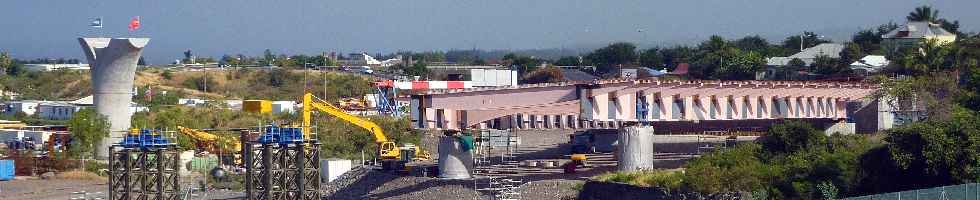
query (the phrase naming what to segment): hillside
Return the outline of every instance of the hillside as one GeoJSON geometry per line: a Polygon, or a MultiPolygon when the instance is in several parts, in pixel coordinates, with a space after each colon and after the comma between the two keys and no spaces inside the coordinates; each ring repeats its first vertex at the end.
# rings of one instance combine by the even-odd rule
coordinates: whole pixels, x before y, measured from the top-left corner
{"type": "MultiPolygon", "coordinates": [[[[306,91],[312,92],[317,96],[329,100],[333,100],[343,97],[360,96],[373,91],[370,78],[361,76],[330,72],[277,69],[273,70],[257,69],[208,70],[206,73],[202,71],[183,71],[153,69],[139,69],[134,84],[142,93],[147,86],[152,86],[154,95],[166,91],[178,98],[291,100],[299,98],[306,91]],[[207,77],[207,92],[205,92],[205,73],[207,77]]],[[[77,71],[64,70],[60,71],[26,73],[19,76],[0,76],[0,88],[21,94],[21,99],[46,100],[74,100],[91,95],[91,81],[88,71],[77,71]]]]}

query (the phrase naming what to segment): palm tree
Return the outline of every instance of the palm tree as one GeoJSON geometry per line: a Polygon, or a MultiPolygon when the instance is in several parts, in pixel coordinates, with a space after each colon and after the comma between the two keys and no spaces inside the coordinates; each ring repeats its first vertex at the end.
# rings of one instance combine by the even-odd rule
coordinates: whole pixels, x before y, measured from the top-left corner
{"type": "Polygon", "coordinates": [[[907,20],[912,21],[920,21],[935,22],[939,17],[939,11],[933,9],[929,6],[922,6],[915,8],[915,12],[910,12],[908,16],[907,15],[907,20]]]}

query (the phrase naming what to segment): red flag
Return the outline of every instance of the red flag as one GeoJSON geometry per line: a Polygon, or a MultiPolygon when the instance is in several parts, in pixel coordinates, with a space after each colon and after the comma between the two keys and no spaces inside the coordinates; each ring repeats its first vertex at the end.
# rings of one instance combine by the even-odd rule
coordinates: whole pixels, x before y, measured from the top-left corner
{"type": "Polygon", "coordinates": [[[131,21],[129,25],[129,29],[130,31],[134,31],[139,28],[140,28],[140,18],[139,16],[135,16],[131,21]]]}

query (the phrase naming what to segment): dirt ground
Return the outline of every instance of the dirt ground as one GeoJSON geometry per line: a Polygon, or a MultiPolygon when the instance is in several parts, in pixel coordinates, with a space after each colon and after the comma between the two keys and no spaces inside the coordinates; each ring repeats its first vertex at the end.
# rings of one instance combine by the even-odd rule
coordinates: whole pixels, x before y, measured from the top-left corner
{"type": "Polygon", "coordinates": [[[0,199],[9,200],[41,200],[54,199],[61,200],[82,197],[84,193],[88,193],[88,198],[107,197],[105,193],[108,189],[108,184],[106,181],[84,180],[75,180],[53,179],[45,180],[33,179],[31,180],[22,180],[0,181],[0,199]]]}
{"type": "MultiPolygon", "coordinates": [[[[485,178],[461,180],[448,180],[430,177],[391,175],[372,170],[360,170],[360,174],[348,176],[343,183],[324,183],[325,188],[332,188],[323,196],[327,199],[490,199],[496,193],[486,191],[486,175],[511,179],[519,182],[517,191],[520,199],[572,199],[577,193],[574,187],[584,182],[588,177],[615,170],[616,161],[611,153],[589,154],[588,168],[581,168],[576,174],[565,174],[559,167],[542,167],[544,161],[568,162],[568,135],[572,130],[553,130],[551,131],[520,131],[516,133],[521,139],[521,144],[515,149],[509,162],[494,162],[489,166],[477,166],[478,175],[485,178]],[[527,161],[538,161],[538,166],[527,166],[527,161]]],[[[108,186],[106,181],[53,179],[49,180],[31,179],[27,180],[0,181],[0,199],[6,200],[61,199],[81,198],[84,192],[89,199],[106,198],[108,186]]],[[[723,138],[692,136],[657,136],[656,141],[657,154],[655,164],[659,168],[668,169],[681,167],[686,160],[696,157],[696,153],[706,145],[723,143],[723,138]]],[[[205,192],[197,191],[191,193],[188,199],[242,199],[245,195],[240,191],[214,190],[205,192]]],[[[181,176],[182,190],[190,188],[199,178],[181,176]]],[[[435,137],[430,136],[422,141],[436,157],[435,137]]],[[[740,142],[752,141],[754,137],[739,137],[740,142]]],[[[494,154],[489,160],[498,160],[500,154],[494,154]]]]}

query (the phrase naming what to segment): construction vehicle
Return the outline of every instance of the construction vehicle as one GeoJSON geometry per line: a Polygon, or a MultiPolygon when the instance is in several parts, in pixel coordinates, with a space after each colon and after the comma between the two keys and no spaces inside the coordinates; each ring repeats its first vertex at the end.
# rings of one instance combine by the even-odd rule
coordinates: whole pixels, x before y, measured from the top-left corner
{"type": "Polygon", "coordinates": [[[360,111],[367,110],[368,108],[366,101],[362,99],[350,97],[346,98],[343,98],[339,100],[338,101],[339,108],[346,110],[353,110],[360,111]]]}
{"type": "Polygon", "coordinates": [[[382,128],[372,121],[346,113],[346,112],[308,93],[303,96],[303,128],[302,132],[306,134],[310,133],[311,118],[311,114],[314,109],[325,112],[357,126],[367,130],[372,133],[379,150],[379,156],[382,161],[382,166],[386,168],[391,167],[404,165],[407,161],[413,161],[428,160],[430,156],[428,152],[410,144],[406,144],[401,147],[397,147],[395,143],[388,140],[383,132],[382,128]]]}
{"type": "MultiPolygon", "coordinates": [[[[209,153],[217,153],[219,156],[232,156],[228,158],[233,160],[235,164],[241,164],[241,155],[238,154],[242,151],[242,145],[237,138],[237,136],[233,137],[223,137],[201,130],[188,128],[181,126],[177,126],[178,132],[189,136],[197,142],[196,146],[204,152],[198,152],[202,154],[209,153]],[[224,155],[221,153],[228,153],[224,155]]],[[[234,129],[228,131],[238,130],[240,129],[234,129]]]]}
{"type": "Polygon", "coordinates": [[[211,153],[219,152],[239,153],[242,149],[242,145],[236,137],[221,137],[217,135],[209,133],[205,131],[194,129],[189,128],[181,126],[177,126],[178,131],[193,138],[194,140],[198,142],[200,147],[211,153]]]}

